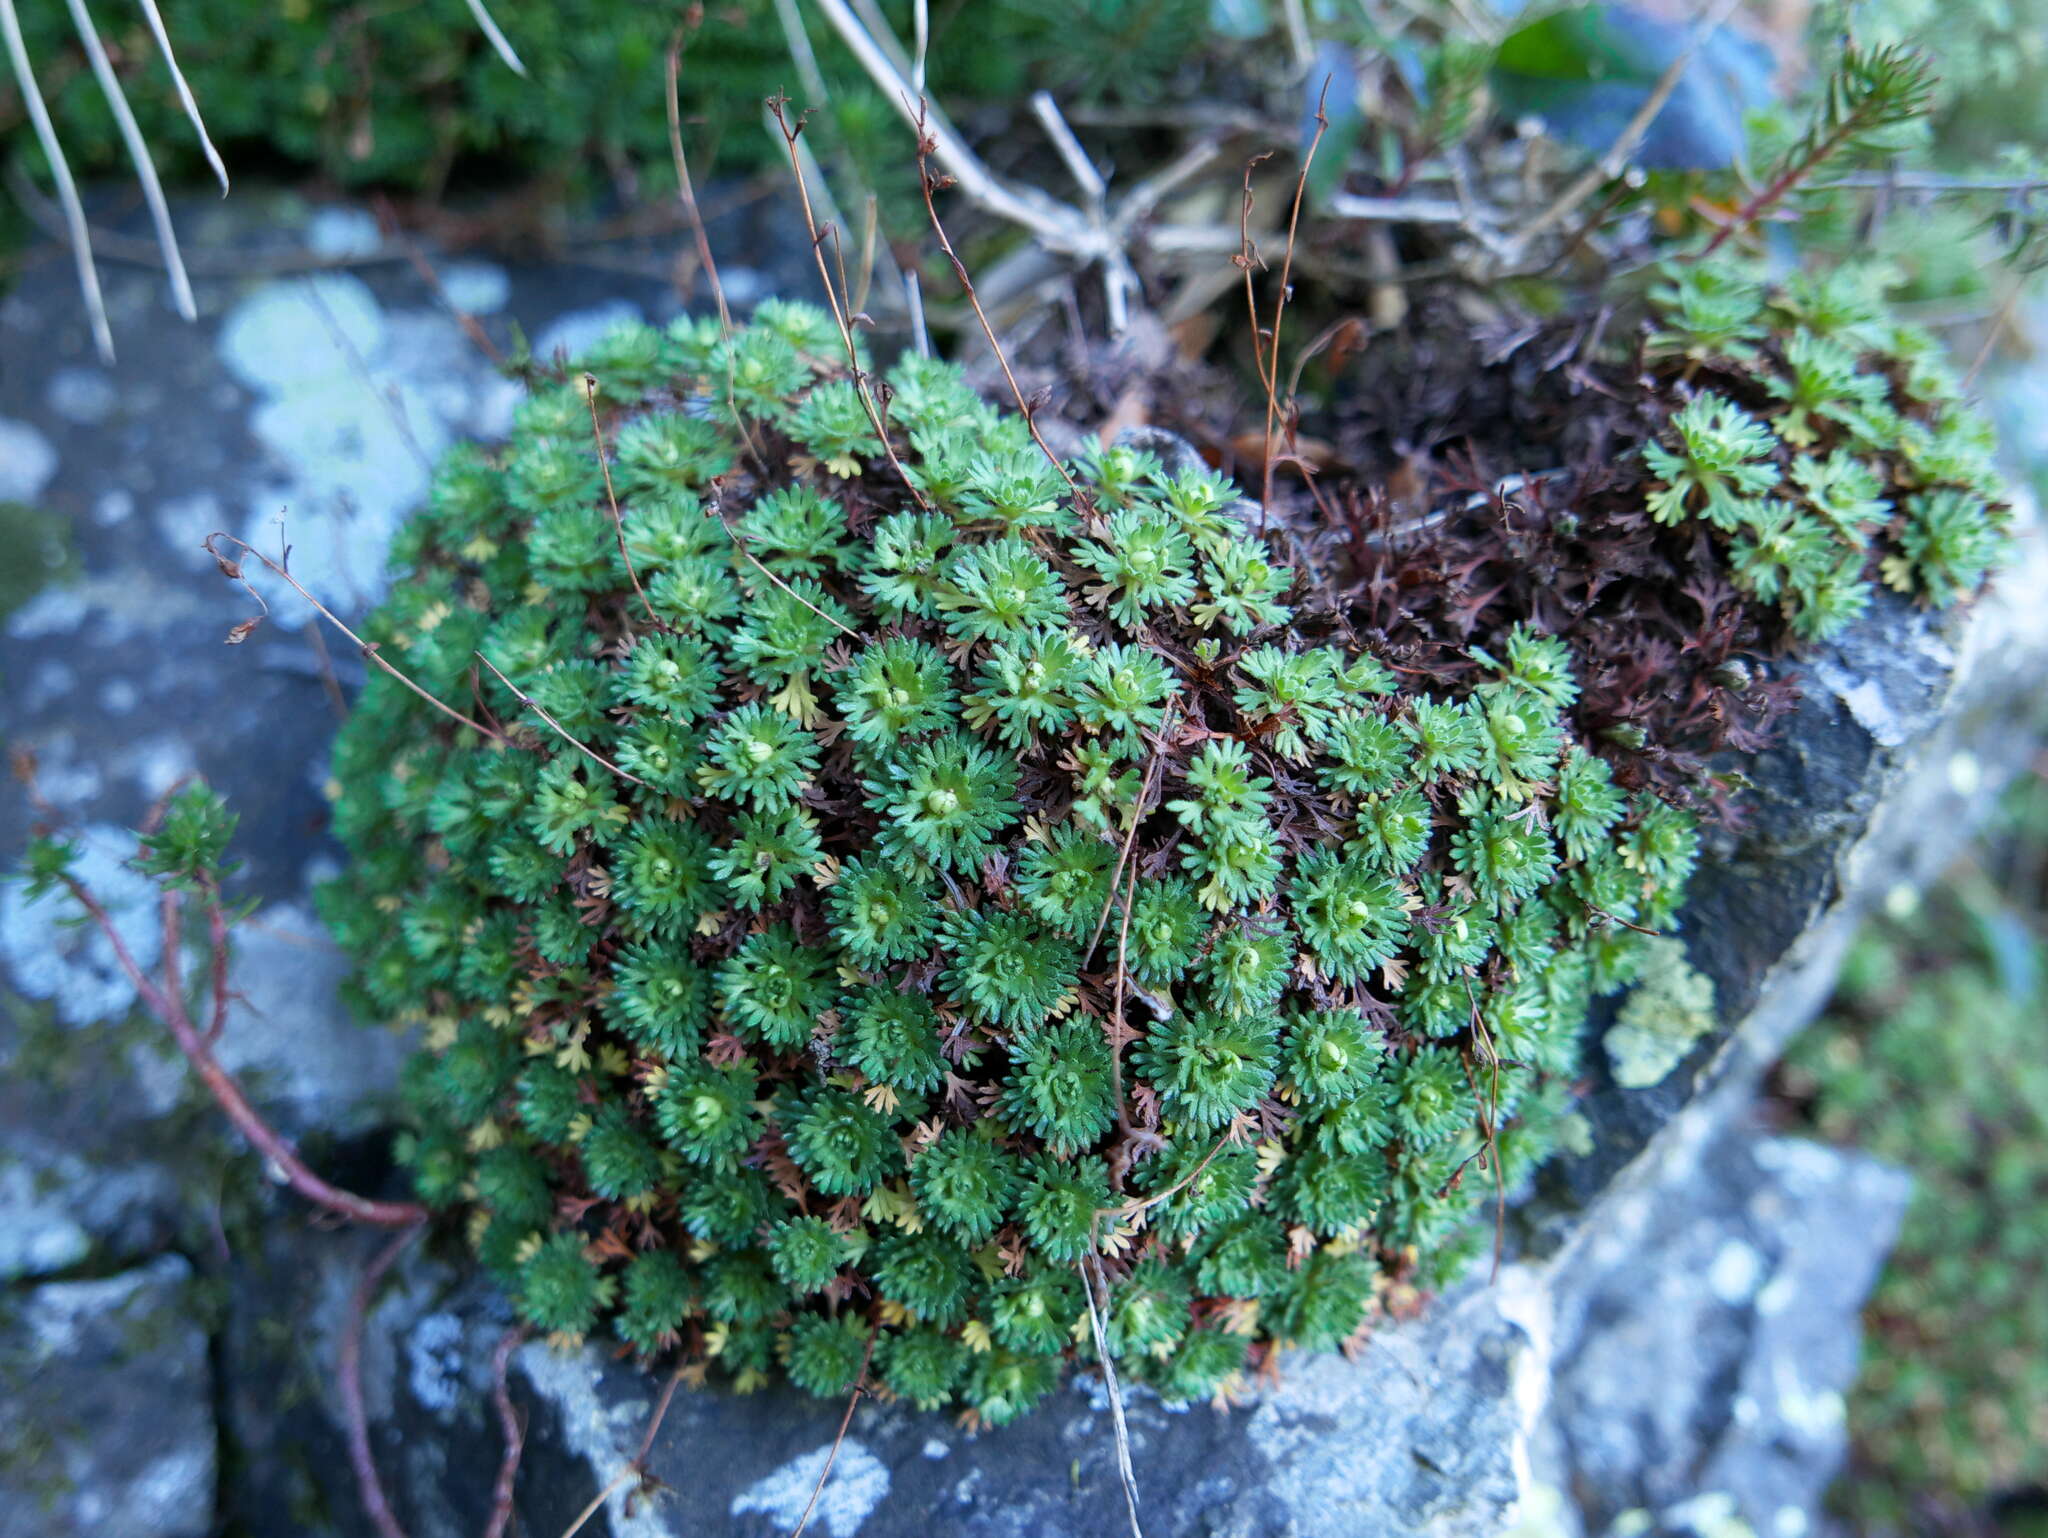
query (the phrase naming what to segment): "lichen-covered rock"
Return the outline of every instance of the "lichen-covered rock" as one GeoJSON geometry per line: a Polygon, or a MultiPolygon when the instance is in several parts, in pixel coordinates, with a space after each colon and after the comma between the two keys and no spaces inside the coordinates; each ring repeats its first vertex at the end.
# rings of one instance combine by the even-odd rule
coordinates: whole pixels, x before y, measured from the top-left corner
{"type": "Polygon", "coordinates": [[[199,1538],[215,1530],[216,1442],[207,1325],[194,1296],[191,1267],[179,1257],[165,1256],[144,1267],[98,1280],[53,1282],[0,1294],[0,1538],[63,1538],[86,1533],[102,1538],[199,1538]]]}
{"type": "Polygon", "coordinates": [[[1533,1443],[1535,1478],[1571,1493],[1578,1520],[1568,1530],[1598,1534],[1631,1510],[1655,1510],[1715,1491],[1760,1535],[1811,1516],[1847,1445],[1844,1399],[1859,1360],[1853,1321],[1897,1232],[1911,1185],[1903,1172],[1866,1157],[1737,1128],[1688,1147],[1631,1197],[1603,1206],[1599,1222],[1550,1263],[1548,1400],[1533,1443]]]}

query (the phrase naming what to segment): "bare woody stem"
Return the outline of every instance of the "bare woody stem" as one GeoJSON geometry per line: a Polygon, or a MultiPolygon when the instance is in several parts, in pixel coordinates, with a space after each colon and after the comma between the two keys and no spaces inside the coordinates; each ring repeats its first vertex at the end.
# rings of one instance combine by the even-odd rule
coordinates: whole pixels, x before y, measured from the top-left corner
{"type": "Polygon", "coordinates": [[[337,1351],[337,1377],[347,1435],[349,1462],[357,1483],[360,1502],[379,1538],[406,1538],[405,1531],[390,1508],[377,1471],[369,1438],[368,1420],[361,1379],[361,1343],[366,1320],[378,1283],[419,1231],[418,1223],[393,1236],[368,1264],[355,1287],[337,1351]]]}
{"type": "MultiPolygon", "coordinates": [[[[428,1210],[419,1203],[372,1200],[334,1186],[312,1171],[294,1148],[252,1105],[238,1082],[216,1059],[211,1046],[219,1025],[204,1034],[193,1024],[177,986],[177,949],[181,941],[180,894],[167,891],[163,897],[165,976],[161,982],[144,972],[104,907],[77,878],[65,875],[64,884],[106,938],[119,965],[150,1012],[163,1023],[209,1093],[239,1131],[281,1175],[288,1186],[314,1205],[349,1220],[385,1227],[410,1228],[427,1220],[428,1210]]],[[[215,928],[214,978],[225,979],[224,924],[215,928]]],[[[215,1022],[225,1006],[215,998],[215,1022]]]]}

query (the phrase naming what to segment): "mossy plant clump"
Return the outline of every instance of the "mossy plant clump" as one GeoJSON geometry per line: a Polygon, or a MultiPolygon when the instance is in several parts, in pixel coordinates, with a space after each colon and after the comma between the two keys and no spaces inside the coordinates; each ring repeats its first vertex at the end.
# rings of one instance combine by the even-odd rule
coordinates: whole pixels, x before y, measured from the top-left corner
{"type": "Polygon", "coordinates": [[[384,660],[493,734],[461,726],[392,676],[373,672],[336,749],[337,827],[356,859],[324,899],[370,1015],[423,1022],[404,1157],[431,1205],[469,1213],[468,1237],[533,1327],[569,1338],[602,1329],[649,1356],[679,1351],[752,1383],[778,1368],[815,1393],[843,1394],[868,1353],[890,1392],[1004,1421],[1095,1351],[1079,1266],[1100,1262],[1107,1347],[1174,1398],[1207,1395],[1276,1341],[1329,1347],[1355,1332],[1388,1282],[1447,1276],[1491,1234],[1492,1199],[1549,1153],[1565,1124],[1589,1000],[1628,979],[1642,928],[1668,925],[1696,851],[1690,816],[1616,786],[1608,761],[1575,736],[1573,670],[1562,644],[1525,626],[1487,637],[1458,688],[1419,693],[1351,638],[1338,615],[1291,604],[1299,582],[1227,481],[1114,447],[1063,467],[944,365],[908,358],[875,382],[888,448],[821,313],[771,304],[730,340],[702,321],[617,335],[591,360],[620,511],[615,527],[581,382],[536,387],[503,451],[455,450],[399,547],[397,586],[368,629],[384,660]]]}
{"type": "Polygon", "coordinates": [[[1646,446],[1644,460],[1654,480],[1646,507],[1660,525],[1703,524],[1724,548],[1733,584],[1755,601],[1778,606],[1797,638],[1826,638],[1864,612],[1879,584],[1937,607],[1973,594],[2004,550],[2007,515],[1989,420],[1966,403],[1941,344],[1926,330],[1898,322],[1881,297],[1888,272],[1870,264],[1795,275],[1769,287],[1743,262],[1667,263],[1649,296],[1657,327],[1647,341],[1647,365],[1658,395],[1678,402],[1661,439],[1646,446]]]}

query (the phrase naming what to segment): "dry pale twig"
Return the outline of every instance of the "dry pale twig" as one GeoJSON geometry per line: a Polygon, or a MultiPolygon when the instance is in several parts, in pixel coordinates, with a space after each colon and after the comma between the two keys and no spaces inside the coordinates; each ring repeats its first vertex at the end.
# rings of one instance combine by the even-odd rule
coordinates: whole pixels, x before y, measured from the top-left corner
{"type": "Polygon", "coordinates": [[[923,99],[891,56],[901,49],[883,47],[843,0],[815,0],[856,59],[922,138],[931,140],[933,155],[946,167],[967,194],[1002,217],[1032,230],[1051,249],[1091,259],[1102,254],[1084,218],[1075,210],[1060,204],[1036,189],[1013,187],[991,172],[942,113],[923,99]]]}
{"type": "MultiPolygon", "coordinates": [[[[1221,134],[1207,136],[1164,170],[1112,204],[1078,210],[1035,187],[1010,183],[991,170],[923,91],[923,51],[928,38],[921,29],[918,59],[908,61],[880,14],[862,0],[816,0],[821,9],[878,88],[919,135],[923,154],[937,160],[964,196],[987,211],[1028,231],[1039,250],[1086,265],[1102,263],[1112,331],[1118,330],[1139,285],[1127,250],[1167,192],[1210,164],[1221,151],[1221,134]]],[[[1147,247],[1157,251],[1222,252],[1231,248],[1219,231],[1202,226],[1169,226],[1146,232],[1147,247]]],[[[1034,102],[1060,152],[1088,192],[1100,179],[1072,139],[1058,113],[1034,102]]],[[[923,29],[923,6],[916,12],[923,29]]]]}
{"type": "Polygon", "coordinates": [[[919,357],[930,358],[933,354],[931,340],[925,314],[919,278],[914,269],[906,269],[903,274],[907,307],[910,318],[913,349],[919,357]]]}
{"type": "Polygon", "coordinates": [[[515,73],[524,79],[528,72],[512,45],[493,19],[482,0],[467,0],[468,7],[477,24],[499,57],[515,73]]]}
{"type": "Polygon", "coordinates": [[[828,91],[814,51],[794,0],[775,0],[776,13],[784,34],[786,46],[797,69],[798,80],[813,106],[822,106],[828,98],[828,91]]]}
{"type": "Polygon", "coordinates": [[[18,87],[36,137],[50,165],[76,267],[77,280],[87,308],[97,350],[104,362],[113,363],[115,356],[110,326],[98,277],[82,202],[32,69],[14,0],[0,0],[0,35],[4,35],[18,87]]]}
{"type": "Polygon", "coordinates": [[[1060,157],[1082,192],[1085,216],[1097,230],[1101,243],[1108,331],[1112,337],[1120,336],[1128,329],[1131,300],[1141,292],[1139,282],[1121,242],[1110,233],[1106,184],[1067,124],[1050,92],[1041,90],[1034,93],[1030,103],[1060,157]]]}
{"type": "Polygon", "coordinates": [[[203,154],[219,182],[223,197],[229,192],[229,176],[223,160],[210,138],[195,98],[179,65],[156,0],[139,0],[148,24],[171,77],[182,107],[200,143],[203,154]]]}
{"type": "Polygon", "coordinates": [[[1735,9],[1740,0],[1709,0],[1686,41],[1648,95],[1601,157],[1567,187],[1513,237],[1509,244],[1514,254],[1526,250],[1530,241],[1566,217],[1598,187],[1621,173],[1629,156],[1669,100],[1696,52],[1735,9]]]}
{"type": "Polygon", "coordinates": [[[1332,215],[1340,218],[1371,222],[1462,226],[1470,216],[1469,209],[1456,200],[1414,196],[1375,196],[1338,192],[1328,196],[1324,205],[1332,215]]]}
{"type": "Polygon", "coordinates": [[[169,277],[178,314],[187,321],[197,320],[196,306],[163,191],[147,143],[129,105],[84,0],[66,0],[91,67],[110,108],[139,181],[169,277]]]}
{"type": "Polygon", "coordinates": [[[1102,1277],[1099,1260],[1092,1250],[1077,1266],[1084,1287],[1091,1333],[1103,1371],[1109,1398],[1120,1480],[1126,1500],[1128,1519],[1133,1538],[1142,1538],[1138,1509],[1139,1499],[1122,1396],[1103,1318],[1106,1307],[1106,1279],[1102,1277]],[[1098,1301],[1097,1282],[1103,1283],[1103,1297],[1098,1301]]]}

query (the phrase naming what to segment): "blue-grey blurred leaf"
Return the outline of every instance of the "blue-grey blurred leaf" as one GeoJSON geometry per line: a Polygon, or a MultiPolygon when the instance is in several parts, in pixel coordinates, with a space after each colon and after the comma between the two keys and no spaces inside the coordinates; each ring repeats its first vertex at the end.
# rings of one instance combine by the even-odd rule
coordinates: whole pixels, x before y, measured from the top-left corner
{"type": "MultiPolygon", "coordinates": [[[[1604,150],[1616,138],[1687,43],[1691,24],[1666,20],[1625,5],[1585,5],[1553,13],[1512,32],[1502,43],[1491,81],[1496,98],[1507,115],[1539,117],[1552,135],[1594,151],[1604,150]]],[[[1705,39],[1631,158],[1649,169],[1693,170],[1718,169],[1732,164],[1744,146],[1743,113],[1771,100],[1772,61],[1766,48],[1724,26],[1705,39]]]]}
{"type": "Polygon", "coordinates": [[[2026,919],[2009,907],[2002,906],[1980,916],[1981,932],[2004,992],[2014,1004],[2024,1005],[2032,1001],[2039,986],[2039,953],[2038,944],[2026,919]]]}
{"type": "Polygon", "coordinates": [[[1345,45],[1326,39],[1319,44],[1303,83],[1299,152],[1305,156],[1316,137],[1318,102],[1328,123],[1309,169],[1307,196],[1317,203],[1341,182],[1360,137],[1365,122],[1358,106],[1358,73],[1353,55],[1345,45]]]}
{"type": "Polygon", "coordinates": [[[1253,39],[1264,36],[1272,27],[1272,15],[1265,0],[1212,0],[1210,12],[1212,30],[1223,36],[1238,39],[1253,39]]]}

